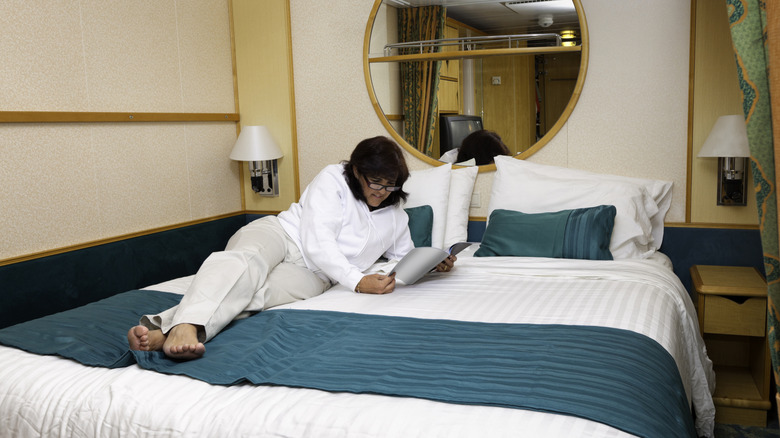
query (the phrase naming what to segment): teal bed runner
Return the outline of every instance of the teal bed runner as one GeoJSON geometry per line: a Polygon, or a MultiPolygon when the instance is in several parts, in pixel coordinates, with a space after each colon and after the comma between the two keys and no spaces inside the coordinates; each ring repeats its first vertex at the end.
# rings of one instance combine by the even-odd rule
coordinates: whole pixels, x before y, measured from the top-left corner
{"type": "Polygon", "coordinates": [[[142,367],[164,373],[185,375],[221,386],[245,382],[312,388],[338,392],[368,393],[421,398],[453,403],[519,408],[577,416],[601,422],[637,436],[663,438],[696,436],[685,392],[673,358],[656,341],[630,331],[588,326],[483,323],[380,316],[340,312],[274,309],[234,322],[207,344],[205,357],[187,362],[170,361],[160,352],[127,351],[126,330],[136,324],[141,314],[158,312],[179,303],[180,295],[136,289],[85,306],[0,330],[0,343],[38,354],[60,355],[91,366],[122,367],[137,363],[142,367]]]}

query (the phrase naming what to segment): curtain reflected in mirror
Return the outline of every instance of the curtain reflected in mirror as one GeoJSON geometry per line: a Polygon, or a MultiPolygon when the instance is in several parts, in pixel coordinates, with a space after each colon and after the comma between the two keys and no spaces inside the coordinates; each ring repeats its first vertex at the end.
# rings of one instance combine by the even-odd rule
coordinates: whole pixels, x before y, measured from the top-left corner
{"type": "MultiPolygon", "coordinates": [[[[441,61],[420,61],[418,62],[400,62],[400,79],[403,107],[403,135],[407,142],[426,155],[432,156],[435,121],[437,114],[437,91],[439,87],[441,61]]],[[[442,39],[445,21],[445,9],[441,6],[427,6],[414,8],[403,8],[398,10],[399,33],[400,41],[421,41],[442,39]]],[[[435,45],[418,50],[410,48],[400,49],[400,55],[419,53],[431,53],[439,50],[435,45]]]]}
{"type": "MultiPolygon", "coordinates": [[[[573,108],[582,86],[587,58],[587,33],[578,0],[554,0],[547,2],[535,2],[533,7],[520,12],[511,10],[502,2],[471,3],[448,0],[445,7],[436,5],[413,7],[387,0],[376,3],[366,32],[365,59],[367,86],[378,114],[393,136],[408,149],[426,158],[454,162],[460,143],[452,144],[442,124],[450,116],[467,116],[479,120],[481,128],[498,134],[511,155],[528,156],[540,148],[558,131],[573,108]],[[552,22],[542,22],[541,15],[552,22]]],[[[412,6],[421,1],[410,1],[412,6]]],[[[426,5],[437,2],[425,1],[426,5]]]]}

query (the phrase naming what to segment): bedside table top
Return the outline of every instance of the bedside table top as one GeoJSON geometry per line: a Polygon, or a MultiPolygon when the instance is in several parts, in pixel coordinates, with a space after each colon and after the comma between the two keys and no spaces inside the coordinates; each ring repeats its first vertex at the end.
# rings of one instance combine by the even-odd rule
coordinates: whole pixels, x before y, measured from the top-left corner
{"type": "Polygon", "coordinates": [[[741,296],[752,296],[759,297],[767,295],[767,286],[763,277],[755,268],[751,267],[718,266],[708,265],[695,265],[691,267],[691,275],[694,287],[698,293],[707,294],[741,296]]]}

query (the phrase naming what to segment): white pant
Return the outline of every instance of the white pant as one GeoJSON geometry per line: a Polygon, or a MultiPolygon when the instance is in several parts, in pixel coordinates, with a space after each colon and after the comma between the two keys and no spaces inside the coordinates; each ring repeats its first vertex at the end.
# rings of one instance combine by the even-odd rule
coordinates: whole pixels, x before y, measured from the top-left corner
{"type": "Polygon", "coordinates": [[[282,228],[276,216],[266,216],[243,227],[229,240],[225,251],[212,253],[201,266],[180,304],[156,315],[144,315],[139,322],[151,329],[161,329],[165,334],[175,325],[186,323],[202,326],[204,330],[198,330],[199,341],[206,342],[212,338],[234,319],[275,306],[319,295],[332,285],[324,276],[319,276],[307,268],[299,249],[282,228]]]}

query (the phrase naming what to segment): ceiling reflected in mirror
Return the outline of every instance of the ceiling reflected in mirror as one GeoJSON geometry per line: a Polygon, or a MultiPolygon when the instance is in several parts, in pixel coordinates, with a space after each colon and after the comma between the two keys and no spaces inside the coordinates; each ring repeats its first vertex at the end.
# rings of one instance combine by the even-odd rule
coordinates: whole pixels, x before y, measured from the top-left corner
{"type": "Polygon", "coordinates": [[[566,30],[579,27],[579,17],[573,2],[569,0],[544,0],[514,1],[478,0],[385,0],[386,4],[399,8],[417,7],[437,5],[441,5],[447,7],[447,16],[490,35],[499,35],[537,33],[560,33],[566,30]]]}

